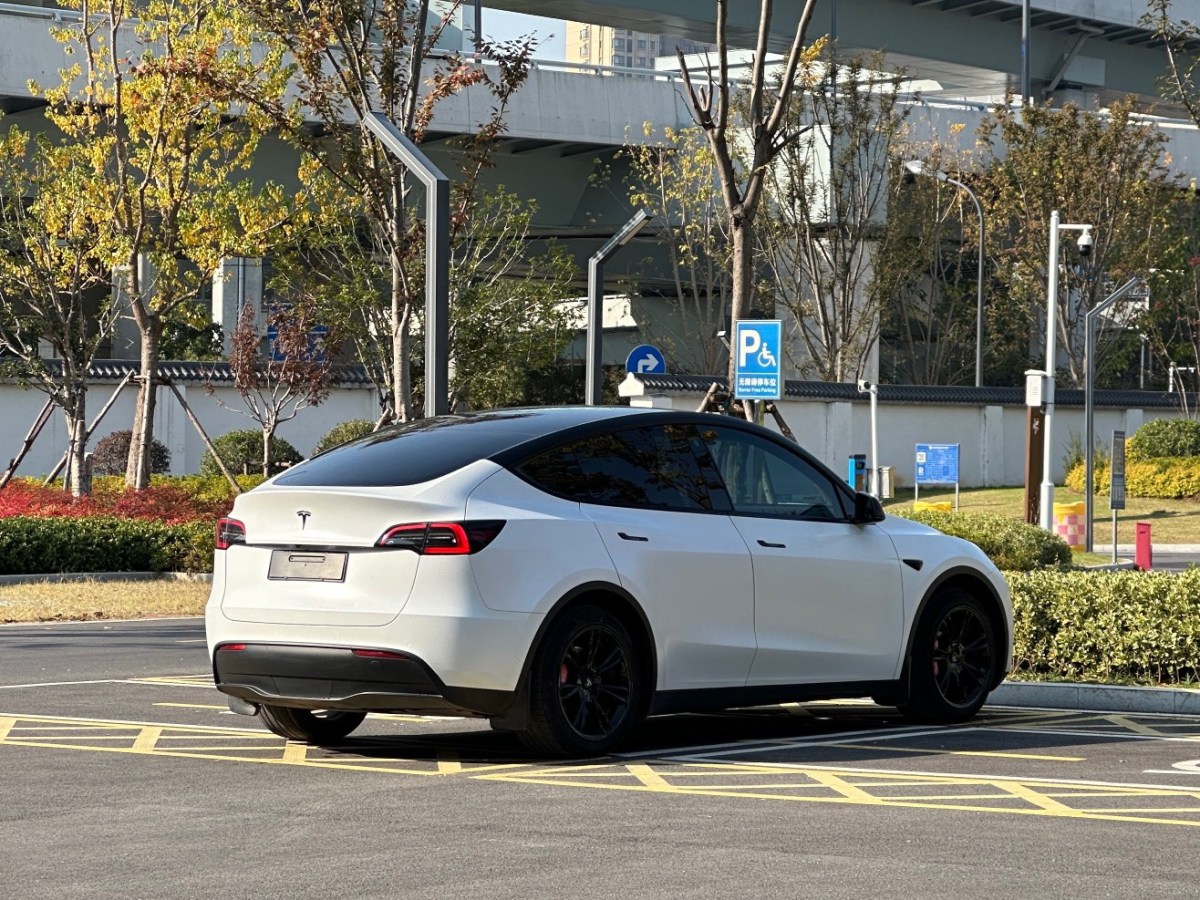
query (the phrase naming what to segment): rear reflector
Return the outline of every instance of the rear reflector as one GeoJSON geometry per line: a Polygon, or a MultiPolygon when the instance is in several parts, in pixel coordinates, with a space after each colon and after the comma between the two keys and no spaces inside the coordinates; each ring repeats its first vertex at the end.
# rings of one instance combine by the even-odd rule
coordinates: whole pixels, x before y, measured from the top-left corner
{"type": "Polygon", "coordinates": [[[476,553],[488,546],[503,529],[505,522],[500,519],[459,523],[423,523],[400,525],[391,528],[377,541],[377,546],[411,550],[421,555],[464,555],[476,553]]]}
{"type": "Polygon", "coordinates": [[[358,657],[378,659],[406,660],[410,658],[402,654],[389,651],[362,649],[355,649],[351,652],[358,657]]]}
{"type": "Polygon", "coordinates": [[[220,550],[228,549],[232,544],[246,544],[246,530],[244,525],[241,521],[223,516],[218,522],[216,528],[215,549],[220,550]]]}
{"type": "Polygon", "coordinates": [[[217,647],[217,652],[237,652],[246,650],[247,645],[243,643],[230,643],[226,644],[223,644],[217,647]]]}

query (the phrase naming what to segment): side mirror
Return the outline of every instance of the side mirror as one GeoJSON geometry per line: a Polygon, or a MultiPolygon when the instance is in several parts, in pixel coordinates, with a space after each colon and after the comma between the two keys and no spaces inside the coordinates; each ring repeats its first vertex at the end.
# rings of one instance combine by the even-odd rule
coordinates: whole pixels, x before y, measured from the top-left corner
{"type": "Polygon", "coordinates": [[[875,497],[864,492],[856,492],[855,497],[854,516],[853,520],[855,524],[866,524],[885,520],[886,515],[880,501],[875,497]]]}

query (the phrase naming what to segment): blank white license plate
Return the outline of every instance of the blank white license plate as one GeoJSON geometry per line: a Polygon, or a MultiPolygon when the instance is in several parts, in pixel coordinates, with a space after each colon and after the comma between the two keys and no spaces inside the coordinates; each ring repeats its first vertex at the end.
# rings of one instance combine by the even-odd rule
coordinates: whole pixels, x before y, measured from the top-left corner
{"type": "Polygon", "coordinates": [[[347,552],[305,552],[285,550],[273,550],[271,557],[268,574],[270,580],[294,580],[339,582],[344,580],[347,563],[347,552]]]}

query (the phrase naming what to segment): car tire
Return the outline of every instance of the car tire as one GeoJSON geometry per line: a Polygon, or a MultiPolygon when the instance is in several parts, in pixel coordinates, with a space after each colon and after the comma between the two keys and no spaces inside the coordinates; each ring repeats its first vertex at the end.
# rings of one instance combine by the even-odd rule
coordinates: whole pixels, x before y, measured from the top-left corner
{"type": "Polygon", "coordinates": [[[534,655],[529,675],[530,716],[528,728],[519,733],[523,743],[537,754],[551,756],[587,756],[607,753],[627,736],[641,714],[645,690],[643,670],[636,661],[634,644],[627,628],[618,617],[599,607],[584,605],[567,610],[551,624],[534,655]]]}
{"type": "Polygon", "coordinates": [[[992,689],[1001,659],[993,621],[983,603],[973,594],[958,588],[946,588],[934,595],[917,626],[910,659],[910,688],[908,700],[898,707],[906,717],[927,722],[950,723],[968,720],[978,712],[992,689]]]}
{"type": "Polygon", "coordinates": [[[360,712],[332,710],[315,711],[262,704],[259,708],[259,717],[271,732],[286,739],[321,745],[337,742],[350,734],[363,722],[367,714],[360,712]]]}

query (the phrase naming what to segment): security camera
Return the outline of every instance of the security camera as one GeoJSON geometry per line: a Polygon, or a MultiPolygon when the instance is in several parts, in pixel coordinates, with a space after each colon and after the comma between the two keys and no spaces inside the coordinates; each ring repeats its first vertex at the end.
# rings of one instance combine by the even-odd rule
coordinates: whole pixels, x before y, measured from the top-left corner
{"type": "Polygon", "coordinates": [[[857,383],[858,391],[861,392],[868,392],[872,389],[872,385],[869,381],[860,379],[857,383]]]}
{"type": "Polygon", "coordinates": [[[1085,257],[1090,256],[1093,248],[1093,240],[1090,229],[1084,231],[1078,239],[1077,244],[1078,252],[1081,257],[1085,257]]]}

